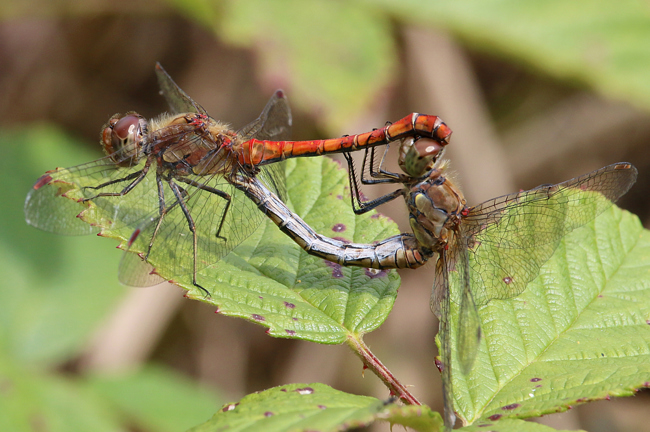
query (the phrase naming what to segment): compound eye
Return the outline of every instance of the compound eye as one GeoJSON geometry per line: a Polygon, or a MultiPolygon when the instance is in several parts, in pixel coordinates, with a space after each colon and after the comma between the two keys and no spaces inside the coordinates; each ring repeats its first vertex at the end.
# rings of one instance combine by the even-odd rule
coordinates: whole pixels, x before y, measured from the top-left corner
{"type": "Polygon", "coordinates": [[[131,113],[124,116],[116,115],[111,118],[105,127],[102,133],[102,145],[105,151],[118,166],[130,166],[138,162],[144,136],[147,132],[148,125],[146,120],[141,116],[135,113],[131,113]]]}
{"type": "Polygon", "coordinates": [[[122,142],[129,143],[134,142],[143,135],[140,126],[140,121],[141,117],[134,115],[128,115],[118,120],[113,129],[113,139],[116,139],[122,142]]]}
{"type": "Polygon", "coordinates": [[[432,139],[426,138],[421,138],[415,142],[414,147],[418,154],[419,158],[427,158],[431,159],[436,160],[444,148],[441,144],[436,141],[432,139]]]}
{"type": "Polygon", "coordinates": [[[431,170],[442,154],[444,149],[444,145],[433,139],[429,138],[418,138],[409,146],[407,151],[400,166],[404,172],[413,177],[419,177],[431,170]]]}

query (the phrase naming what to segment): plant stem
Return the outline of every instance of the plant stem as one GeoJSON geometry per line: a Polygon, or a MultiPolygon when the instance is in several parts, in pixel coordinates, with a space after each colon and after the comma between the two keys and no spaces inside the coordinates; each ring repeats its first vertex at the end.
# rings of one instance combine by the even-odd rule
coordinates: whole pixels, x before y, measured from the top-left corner
{"type": "Polygon", "coordinates": [[[370,350],[360,337],[351,334],[347,339],[347,343],[350,347],[361,359],[365,367],[370,370],[381,379],[384,384],[390,389],[392,395],[398,396],[400,400],[409,405],[422,405],[393,375],[370,350]]]}

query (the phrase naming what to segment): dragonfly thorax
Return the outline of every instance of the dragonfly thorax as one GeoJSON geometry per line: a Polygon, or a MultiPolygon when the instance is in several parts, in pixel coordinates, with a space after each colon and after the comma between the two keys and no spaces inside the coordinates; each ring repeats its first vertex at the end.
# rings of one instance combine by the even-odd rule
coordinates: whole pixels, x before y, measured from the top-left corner
{"type": "Polygon", "coordinates": [[[143,138],[148,132],[148,123],[146,119],[140,115],[134,112],[130,112],[125,115],[117,114],[113,115],[104,126],[101,136],[101,144],[105,152],[117,166],[128,167],[137,164],[142,156],[142,150],[143,138]]]}
{"type": "Polygon", "coordinates": [[[426,180],[412,186],[406,200],[409,211],[409,221],[414,234],[421,246],[433,251],[439,251],[450,241],[453,233],[458,227],[461,213],[466,207],[464,198],[462,194],[449,179],[444,176],[442,170],[433,169],[426,180]]]}
{"type": "Polygon", "coordinates": [[[190,113],[166,115],[152,121],[150,126],[151,132],[147,138],[147,153],[156,155],[159,165],[171,170],[178,175],[186,175],[190,174],[205,175],[223,171],[225,163],[229,160],[228,155],[220,150],[230,148],[232,141],[236,139],[236,134],[230,130],[228,126],[204,114],[190,113]]]}

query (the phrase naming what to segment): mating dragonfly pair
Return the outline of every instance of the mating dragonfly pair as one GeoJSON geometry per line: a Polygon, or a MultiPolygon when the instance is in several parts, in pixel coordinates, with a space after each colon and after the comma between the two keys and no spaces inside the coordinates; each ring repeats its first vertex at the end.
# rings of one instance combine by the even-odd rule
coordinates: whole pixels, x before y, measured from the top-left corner
{"type": "Polygon", "coordinates": [[[100,229],[84,222],[84,218],[102,219],[102,226],[127,234],[129,253],[125,253],[119,268],[119,280],[127,285],[146,286],[162,281],[148,263],[166,265],[163,273],[167,278],[192,275],[192,283],[208,294],[197,278],[197,272],[225,256],[256,230],[265,214],[307,252],[342,265],[376,268],[417,268],[437,254],[435,282],[430,307],[440,318],[446,426],[454,425],[451,382],[450,309],[452,299],[461,305],[456,349],[464,373],[470,370],[480,342],[480,323],[477,308],[493,299],[508,299],[522,293],[567,233],[591,220],[629,190],[636,178],[637,171],[630,163],[617,163],[569,181],[496,198],[474,207],[468,207],[461,192],[446,175],[447,164],[441,158],[452,131],[436,116],[413,114],[373,132],[326,140],[288,141],[292,120],[287,98],[277,90],[258,119],[236,132],[212,118],[176,85],[159,64],[156,70],[162,92],[173,113],[149,122],[135,112],[113,116],[102,131],[101,142],[107,156],[87,164],[48,172],[35,183],[25,202],[26,222],[47,231],[69,235],[97,233],[100,229]],[[354,212],[362,213],[402,196],[408,208],[412,233],[401,234],[373,244],[348,243],[319,235],[284,205],[284,171],[278,162],[291,157],[344,153],[348,163],[354,212]],[[400,186],[393,193],[364,203],[358,186],[389,182],[400,186]],[[400,174],[384,169],[385,154],[391,142],[398,142],[400,174]],[[360,178],[348,153],[361,149],[366,151],[360,178]],[[452,271],[460,284],[452,298],[449,283],[452,271]],[[381,158],[375,151],[379,145],[387,146],[381,158]]]}

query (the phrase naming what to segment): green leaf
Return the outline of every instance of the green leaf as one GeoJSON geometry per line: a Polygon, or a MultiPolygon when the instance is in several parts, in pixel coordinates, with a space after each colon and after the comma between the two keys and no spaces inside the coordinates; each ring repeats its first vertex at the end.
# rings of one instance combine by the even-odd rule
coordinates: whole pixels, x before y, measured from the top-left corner
{"type": "Polygon", "coordinates": [[[58,165],[79,163],[98,157],[100,153],[86,150],[72,138],[54,127],[34,125],[15,132],[0,130],[0,148],[4,157],[0,159],[0,182],[8,186],[3,193],[4,212],[0,212],[0,271],[5,289],[0,290],[0,349],[25,362],[37,362],[49,364],[66,360],[79,350],[125,291],[116,278],[119,255],[109,243],[99,242],[96,237],[66,237],[40,231],[26,224],[23,213],[25,196],[39,176],[58,165]]]}
{"type": "Polygon", "coordinates": [[[130,423],[135,423],[144,430],[165,431],[171,432],[184,430],[210,417],[214,411],[223,402],[218,402],[218,398],[210,391],[201,387],[191,380],[163,367],[149,365],[136,372],[113,376],[96,375],[87,379],[87,386],[110,403],[115,409],[120,411],[128,418],[130,423]]]}
{"type": "Polygon", "coordinates": [[[269,87],[284,87],[291,96],[292,105],[303,111],[318,113],[319,122],[330,130],[339,131],[349,124],[350,120],[369,110],[394,77],[398,57],[389,17],[372,7],[362,3],[321,0],[229,1],[216,3],[200,2],[197,9],[197,2],[184,0],[169,0],[182,11],[216,30],[220,37],[236,45],[254,48],[262,80],[269,87]]]}
{"type": "MultiPolygon", "coordinates": [[[[391,34],[391,19],[401,19],[406,24],[447,30],[474,48],[524,63],[556,78],[589,86],[604,95],[631,102],[644,109],[650,108],[650,82],[647,78],[650,62],[650,13],[644,3],[634,0],[615,2],[607,0],[541,0],[530,2],[515,0],[461,0],[455,1],[383,0],[348,2],[331,2],[319,0],[224,2],[169,0],[185,13],[215,29],[221,37],[240,45],[255,48],[264,81],[287,87],[297,107],[318,113],[328,127],[340,127],[350,116],[356,117],[375,101],[377,92],[389,85],[399,61],[391,34]]],[[[430,54],[435,56],[436,47],[431,47],[430,54]]]]}
{"type": "Polygon", "coordinates": [[[23,432],[44,431],[53,432],[85,432],[89,431],[104,432],[120,430],[120,425],[112,412],[108,410],[102,400],[72,382],[27,368],[22,364],[11,360],[0,352],[0,431],[23,432]]]}
{"type": "MultiPolygon", "coordinates": [[[[452,365],[456,411],[466,422],[489,422],[502,418],[522,418],[562,411],[574,405],[611,396],[630,396],[638,388],[650,386],[650,266],[650,233],[643,228],[635,216],[613,207],[592,222],[566,236],[551,259],[543,266],[539,276],[530,283],[523,294],[511,300],[494,300],[479,310],[483,332],[479,354],[470,375],[464,377],[457,362],[452,365]]],[[[457,312],[452,310],[452,324],[456,324],[457,312]]]]}
{"type": "MultiPolygon", "coordinates": [[[[219,313],[244,318],[268,327],[268,334],[277,337],[290,337],[322,343],[343,343],[350,333],[362,335],[375,329],[385,320],[396,298],[399,278],[395,271],[377,272],[361,268],[348,268],[308,255],[268,220],[265,225],[232,253],[217,264],[200,272],[201,280],[211,280],[211,298],[203,300],[218,306],[219,313]]],[[[355,216],[350,207],[349,196],[344,190],[347,183],[345,171],[326,157],[289,160],[287,167],[287,187],[289,199],[294,204],[296,212],[317,232],[361,243],[370,243],[398,233],[395,224],[386,218],[373,214],[355,216]]],[[[193,291],[192,297],[203,299],[203,294],[193,291]]]]}
{"type": "Polygon", "coordinates": [[[443,425],[439,413],[430,411],[427,407],[399,406],[370,397],[352,395],[336,390],[323,384],[293,384],[277,387],[247,396],[237,403],[227,404],[207,422],[192,429],[191,432],[201,432],[226,430],[233,431],[255,430],[274,431],[305,431],[309,430],[330,431],[340,431],[365,426],[376,420],[383,420],[410,427],[418,431],[439,431],[443,425]]]}
{"type": "MultiPolygon", "coordinates": [[[[200,271],[196,279],[211,291],[208,298],[191,283],[191,274],[179,275],[174,273],[174,265],[168,261],[149,259],[158,274],[191,291],[188,296],[217,306],[219,314],[244,318],[268,327],[268,333],[276,337],[295,338],[330,344],[342,343],[351,335],[358,337],[377,328],[385,320],[395,301],[400,278],[395,271],[377,271],[360,268],[347,268],[309,255],[283,233],[270,220],[263,218],[265,222],[254,234],[221,261],[207,253],[201,255],[200,260],[217,263],[200,271]]],[[[373,212],[357,217],[350,208],[346,173],[334,162],[325,157],[288,160],[288,199],[295,204],[296,212],[318,232],[360,243],[370,243],[399,233],[394,222],[373,212]]],[[[103,229],[102,236],[118,238],[125,242],[131,233],[124,226],[115,230],[103,229]]],[[[90,211],[83,220],[101,226],[105,221],[102,211],[90,211]]],[[[123,198],[122,208],[130,204],[128,195],[123,198]]],[[[202,197],[198,197],[195,207],[200,207],[202,197]]],[[[233,205],[231,211],[238,212],[237,206],[233,205]]],[[[157,194],[154,187],[150,193],[157,194]]]]}
{"type": "Polygon", "coordinates": [[[490,422],[473,425],[460,428],[458,431],[467,432],[547,432],[570,432],[568,431],[560,430],[547,426],[533,422],[514,419],[505,419],[498,422],[490,422]]]}
{"type": "Polygon", "coordinates": [[[382,0],[371,2],[377,7],[379,3],[389,12],[405,20],[411,25],[415,22],[448,30],[470,45],[487,52],[496,53],[530,65],[557,78],[586,84],[605,95],[632,102],[647,110],[650,106],[650,82],[647,78],[647,72],[650,68],[650,12],[645,3],[634,0],[611,1],[607,0],[541,0],[530,2],[515,0],[470,0],[425,2],[414,0],[382,0]]]}

